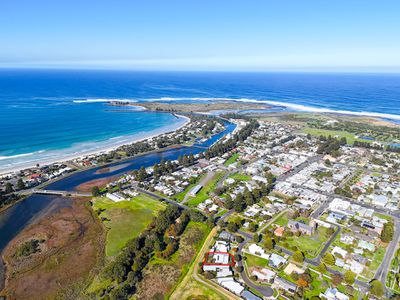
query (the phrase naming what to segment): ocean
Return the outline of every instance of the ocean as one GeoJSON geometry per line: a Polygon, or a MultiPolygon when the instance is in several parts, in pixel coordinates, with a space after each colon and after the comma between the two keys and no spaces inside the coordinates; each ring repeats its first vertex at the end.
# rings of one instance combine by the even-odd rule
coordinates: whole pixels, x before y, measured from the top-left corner
{"type": "Polygon", "coordinates": [[[400,74],[285,73],[217,73],[195,72],[144,72],[110,71],[44,70],[5,70],[0,70],[0,170],[28,163],[39,163],[54,159],[61,160],[70,156],[102,149],[135,139],[173,129],[183,124],[184,119],[178,119],[170,114],[152,112],[109,106],[103,101],[115,99],[135,101],[203,101],[213,99],[235,99],[239,101],[262,101],[285,110],[325,112],[338,112],[357,115],[368,115],[396,121],[400,121],[400,74]]]}

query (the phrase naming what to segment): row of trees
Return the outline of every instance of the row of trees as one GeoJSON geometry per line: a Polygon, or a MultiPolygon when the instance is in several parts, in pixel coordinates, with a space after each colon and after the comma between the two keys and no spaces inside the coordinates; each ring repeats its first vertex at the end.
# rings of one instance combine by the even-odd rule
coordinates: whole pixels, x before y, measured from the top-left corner
{"type": "Polygon", "coordinates": [[[237,147],[238,142],[242,142],[248,138],[255,129],[259,127],[259,123],[255,120],[250,120],[249,123],[236,133],[229,139],[226,141],[217,143],[211,147],[204,153],[204,157],[208,159],[211,158],[218,156],[221,156],[237,147]]]}
{"type": "Polygon", "coordinates": [[[271,190],[273,186],[273,182],[266,184],[261,184],[259,189],[257,188],[250,191],[246,188],[243,193],[236,194],[235,200],[228,194],[226,197],[224,205],[226,209],[233,209],[237,212],[243,212],[247,207],[259,202],[263,197],[268,195],[271,190]]]}

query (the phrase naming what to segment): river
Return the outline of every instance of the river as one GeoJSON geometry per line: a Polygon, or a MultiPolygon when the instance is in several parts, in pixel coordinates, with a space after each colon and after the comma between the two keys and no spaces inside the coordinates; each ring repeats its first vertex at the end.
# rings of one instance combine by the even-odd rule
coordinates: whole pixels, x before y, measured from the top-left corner
{"type": "MultiPolygon", "coordinates": [[[[219,133],[214,135],[202,143],[197,143],[192,146],[182,146],[159,152],[140,155],[124,161],[109,164],[109,165],[94,168],[79,172],[48,185],[46,188],[50,190],[66,190],[71,191],[80,185],[89,181],[122,175],[124,173],[138,169],[143,166],[148,167],[165,160],[176,160],[179,156],[200,153],[224,136],[230,133],[235,129],[236,125],[225,121],[225,130],[219,133]],[[112,171],[103,173],[97,171],[109,167],[112,171]]],[[[8,243],[17,236],[17,234],[39,217],[54,201],[63,201],[67,198],[47,195],[40,195],[36,194],[28,197],[24,200],[17,203],[8,209],[0,213],[0,253],[4,250],[8,243]]],[[[4,287],[4,266],[0,256],[0,292],[4,287]]]]}

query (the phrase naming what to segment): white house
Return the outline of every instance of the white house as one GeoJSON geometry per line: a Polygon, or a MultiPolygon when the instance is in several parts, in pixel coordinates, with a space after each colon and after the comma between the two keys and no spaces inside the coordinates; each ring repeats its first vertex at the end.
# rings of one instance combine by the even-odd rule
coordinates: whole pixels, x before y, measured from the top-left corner
{"type": "Polygon", "coordinates": [[[124,201],[126,200],[121,194],[117,193],[108,193],[107,192],[106,197],[112,201],[117,202],[124,201]]]}

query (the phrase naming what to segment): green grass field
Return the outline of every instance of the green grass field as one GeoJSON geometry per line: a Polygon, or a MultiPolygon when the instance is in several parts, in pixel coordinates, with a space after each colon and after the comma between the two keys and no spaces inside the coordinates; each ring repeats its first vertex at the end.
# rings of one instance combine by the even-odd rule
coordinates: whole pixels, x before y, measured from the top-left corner
{"type": "Polygon", "coordinates": [[[356,139],[354,134],[344,131],[340,131],[321,129],[319,129],[307,127],[302,130],[303,133],[310,134],[314,136],[321,136],[321,135],[326,137],[330,136],[334,137],[337,136],[341,138],[344,137],[346,138],[348,144],[352,145],[354,142],[356,140],[364,142],[372,142],[368,140],[358,139],[356,139]]]}
{"type": "Polygon", "coordinates": [[[228,166],[234,163],[238,160],[239,156],[239,154],[238,153],[234,153],[224,164],[226,166],[228,166]]]}
{"type": "Polygon", "coordinates": [[[210,197],[209,194],[211,192],[216,188],[217,184],[224,174],[224,172],[219,172],[214,175],[214,176],[198,193],[196,196],[188,201],[188,205],[191,206],[196,206],[204,201],[210,197]]]}
{"type": "Polygon", "coordinates": [[[251,180],[251,176],[239,173],[235,173],[231,175],[228,177],[238,181],[247,181],[251,180]]]}
{"type": "Polygon", "coordinates": [[[276,220],[272,223],[279,225],[280,226],[285,226],[289,223],[288,222],[287,214],[285,213],[276,220]]]}
{"type": "Polygon", "coordinates": [[[245,261],[248,267],[256,267],[254,266],[264,267],[268,265],[268,260],[248,253],[245,253],[245,261]]]}
{"type": "Polygon", "coordinates": [[[108,219],[103,222],[108,229],[106,243],[106,256],[114,256],[124,247],[127,241],[137,236],[149,225],[153,218],[161,210],[165,208],[165,205],[158,201],[143,195],[139,195],[130,201],[115,202],[103,197],[96,198],[94,202],[94,211],[103,210],[100,215],[100,217],[108,219]]]}

